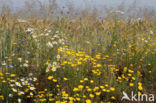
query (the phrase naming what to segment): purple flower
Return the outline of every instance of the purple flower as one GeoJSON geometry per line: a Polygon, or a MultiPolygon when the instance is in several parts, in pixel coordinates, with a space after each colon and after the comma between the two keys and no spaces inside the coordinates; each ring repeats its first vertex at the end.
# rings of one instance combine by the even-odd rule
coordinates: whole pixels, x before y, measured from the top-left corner
{"type": "Polygon", "coordinates": [[[72,22],[73,21],[68,22],[71,24],[72,22]]]}
{"type": "Polygon", "coordinates": [[[26,32],[29,34],[32,32],[30,31],[26,32]]]}
{"type": "Polygon", "coordinates": [[[68,14],[71,12],[67,11],[67,15],[68,14]]]}
{"type": "Polygon", "coordinates": [[[61,70],[61,73],[64,73],[64,70],[61,70]]]}
{"type": "Polygon", "coordinates": [[[47,60],[43,60],[44,64],[46,61],[47,60]]]}
{"type": "Polygon", "coordinates": [[[9,66],[11,65],[7,65],[7,68],[11,67],[9,66]]]}
{"type": "Polygon", "coordinates": [[[93,52],[96,50],[94,49],[90,50],[93,52]]]}
{"type": "Polygon", "coordinates": [[[19,40],[19,42],[24,43],[22,40],[19,40]]]}
{"type": "Polygon", "coordinates": [[[30,56],[30,53],[27,53],[28,56],[30,56]]]}
{"type": "Polygon", "coordinates": [[[150,31],[146,30],[146,34],[147,33],[150,31]]]}
{"type": "Polygon", "coordinates": [[[82,35],[87,36],[85,32],[82,33],[84,34],[82,35]]]}

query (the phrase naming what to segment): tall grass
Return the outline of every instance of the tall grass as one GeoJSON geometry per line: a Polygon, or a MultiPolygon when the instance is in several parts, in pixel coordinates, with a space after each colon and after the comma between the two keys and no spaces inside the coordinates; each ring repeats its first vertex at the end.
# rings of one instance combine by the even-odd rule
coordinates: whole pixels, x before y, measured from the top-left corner
{"type": "MultiPolygon", "coordinates": [[[[155,20],[151,17],[144,16],[144,19],[135,19],[133,18],[125,19],[121,11],[109,11],[107,16],[103,18],[99,18],[95,8],[94,12],[85,9],[75,16],[75,11],[71,4],[67,5],[69,12],[66,14],[56,14],[60,10],[55,0],[49,0],[48,5],[40,3],[40,1],[36,2],[27,2],[26,4],[29,9],[25,9],[28,14],[20,12],[16,13],[2,12],[2,16],[0,18],[0,62],[1,60],[0,69],[0,101],[12,103],[12,102],[27,103],[49,103],[53,102],[60,103],[67,103],[69,102],[74,103],[109,102],[119,103],[121,100],[123,91],[129,94],[133,91],[140,94],[149,94],[153,93],[155,96],[155,86],[156,80],[155,76],[156,70],[155,71],[156,63],[156,44],[155,37],[156,29],[155,20]],[[31,5],[40,5],[40,11],[45,14],[40,16],[40,12],[31,5]],[[55,14],[51,14],[52,11],[55,14]]],[[[119,9],[125,10],[121,6],[119,9]]],[[[121,102],[130,102],[125,100],[121,102]]],[[[151,13],[143,13],[147,15],[151,13]]]]}

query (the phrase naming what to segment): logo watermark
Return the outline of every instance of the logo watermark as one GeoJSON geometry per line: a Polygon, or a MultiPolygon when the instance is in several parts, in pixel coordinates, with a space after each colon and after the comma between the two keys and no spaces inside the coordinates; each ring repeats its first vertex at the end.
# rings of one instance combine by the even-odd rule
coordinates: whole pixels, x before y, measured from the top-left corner
{"type": "Polygon", "coordinates": [[[124,90],[123,92],[123,96],[121,100],[121,101],[125,100],[132,101],[143,101],[150,102],[154,102],[154,94],[139,94],[139,91],[138,94],[136,94],[132,91],[130,96],[128,96],[128,95],[124,90]]]}

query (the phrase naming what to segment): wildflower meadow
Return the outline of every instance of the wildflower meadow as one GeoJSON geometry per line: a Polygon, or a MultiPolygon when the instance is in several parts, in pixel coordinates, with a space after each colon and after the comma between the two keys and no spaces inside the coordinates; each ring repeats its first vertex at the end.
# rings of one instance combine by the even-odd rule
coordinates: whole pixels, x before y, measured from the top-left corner
{"type": "Polygon", "coordinates": [[[142,101],[149,101],[146,103],[154,103],[156,92],[156,21],[153,19],[125,19],[118,16],[103,18],[90,18],[90,16],[74,18],[74,19],[67,16],[63,17],[63,19],[59,18],[51,19],[36,19],[38,18],[20,19],[17,17],[13,17],[6,15],[0,17],[0,103],[130,103],[130,101],[133,103],[132,99],[138,103],[145,103],[142,101]],[[131,98],[132,93],[136,94],[135,98],[131,98]],[[126,99],[122,97],[126,95],[130,97],[126,99]]]}

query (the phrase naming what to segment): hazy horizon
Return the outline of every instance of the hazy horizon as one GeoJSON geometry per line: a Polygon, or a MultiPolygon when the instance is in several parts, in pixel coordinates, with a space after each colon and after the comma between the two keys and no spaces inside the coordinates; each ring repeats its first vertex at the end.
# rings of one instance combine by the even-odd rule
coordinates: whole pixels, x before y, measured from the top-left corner
{"type": "MultiPolygon", "coordinates": [[[[124,5],[126,6],[130,5],[135,2],[136,2],[137,7],[150,7],[156,9],[155,3],[156,5],[156,0],[149,0],[151,1],[147,0],[84,0],[86,1],[82,0],[56,0],[59,6],[60,7],[65,6],[66,2],[70,2],[73,3],[73,7],[78,8],[78,9],[81,8],[85,7],[87,5],[89,7],[94,7],[98,9],[99,9],[105,6],[109,7],[113,7],[113,8],[118,6],[122,3],[126,4],[124,5]]],[[[33,1],[31,0],[0,0],[2,3],[0,6],[4,5],[3,4],[4,3],[9,4],[13,10],[17,10],[23,8],[25,1],[33,1]]],[[[48,2],[48,0],[38,0],[44,3],[48,2]]]]}

